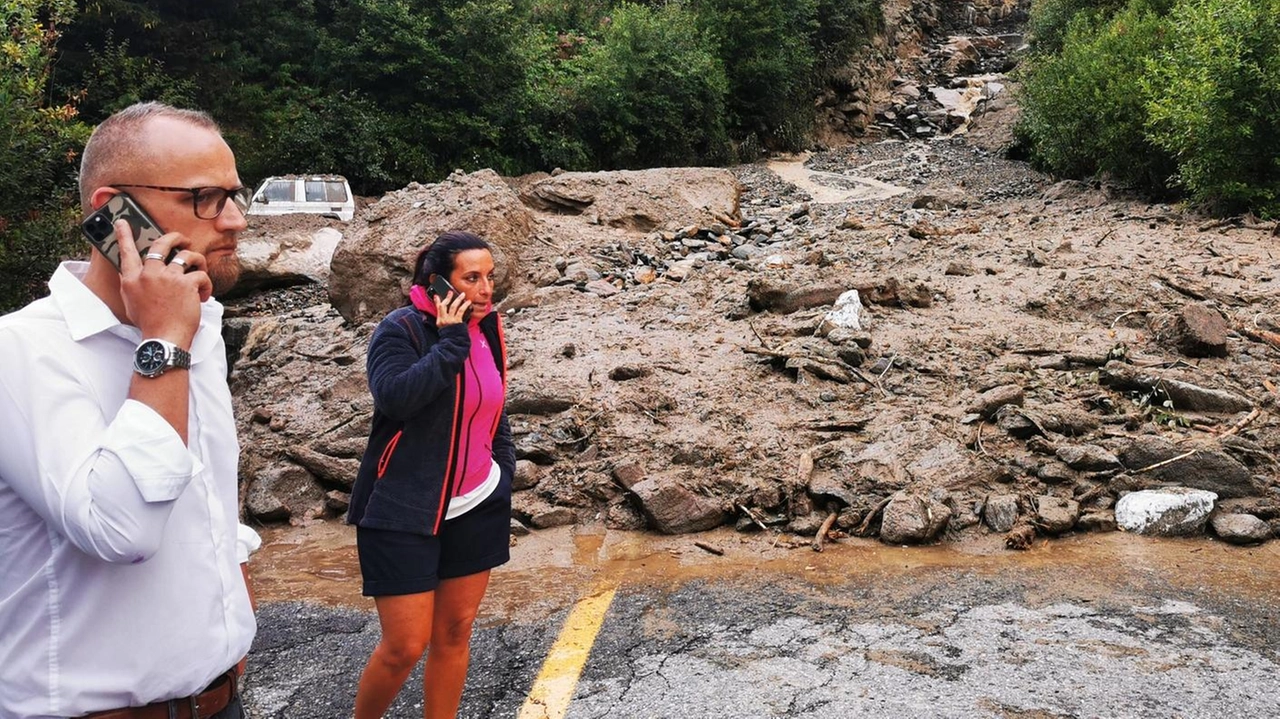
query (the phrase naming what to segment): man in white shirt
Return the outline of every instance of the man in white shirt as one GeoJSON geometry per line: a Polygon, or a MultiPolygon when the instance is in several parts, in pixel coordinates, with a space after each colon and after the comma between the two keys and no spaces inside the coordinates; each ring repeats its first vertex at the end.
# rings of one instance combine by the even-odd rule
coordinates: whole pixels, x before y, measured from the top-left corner
{"type": "Polygon", "coordinates": [[[50,295],[0,319],[0,641],[0,719],[88,717],[99,719],[243,718],[235,680],[256,630],[244,562],[260,540],[238,521],[237,478],[238,448],[227,381],[220,304],[211,297],[234,283],[240,271],[235,251],[247,204],[232,152],[209,116],[149,102],[122,110],[97,127],[82,156],[80,192],[85,215],[126,191],[164,233],[141,258],[127,223],[116,223],[121,269],[95,249],[89,262],[65,262],[50,279],[50,295]]]}

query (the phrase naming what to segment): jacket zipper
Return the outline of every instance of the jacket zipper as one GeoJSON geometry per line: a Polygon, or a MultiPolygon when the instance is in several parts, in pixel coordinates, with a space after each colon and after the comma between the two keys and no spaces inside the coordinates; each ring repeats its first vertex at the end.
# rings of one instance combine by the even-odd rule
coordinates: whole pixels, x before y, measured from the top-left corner
{"type": "Polygon", "coordinates": [[[377,466],[376,478],[381,479],[385,473],[393,453],[402,435],[403,430],[398,430],[389,441],[383,451],[379,459],[377,466]]]}

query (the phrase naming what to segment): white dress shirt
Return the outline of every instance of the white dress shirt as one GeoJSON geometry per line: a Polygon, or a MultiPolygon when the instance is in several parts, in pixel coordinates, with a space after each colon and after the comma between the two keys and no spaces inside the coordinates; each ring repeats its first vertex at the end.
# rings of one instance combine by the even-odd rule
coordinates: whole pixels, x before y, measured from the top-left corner
{"type": "Polygon", "coordinates": [[[127,399],[135,347],[143,338],[137,328],[123,324],[81,282],[87,263],[64,263],[49,281],[51,295],[0,319],[0,719],[68,717],[196,694],[248,653],[256,626],[240,567],[257,535],[238,523],[237,481],[238,445],[226,377],[227,365],[220,331],[222,308],[214,299],[203,304],[201,323],[191,349],[189,447],[160,415],[143,403],[127,399]]]}

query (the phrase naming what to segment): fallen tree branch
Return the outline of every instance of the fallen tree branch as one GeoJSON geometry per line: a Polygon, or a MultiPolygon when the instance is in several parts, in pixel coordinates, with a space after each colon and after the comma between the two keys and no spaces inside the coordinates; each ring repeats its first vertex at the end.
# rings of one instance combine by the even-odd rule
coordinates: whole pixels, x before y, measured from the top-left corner
{"type": "Polygon", "coordinates": [[[869,512],[857,529],[854,534],[861,537],[866,537],[871,525],[875,518],[879,516],[891,501],[891,497],[886,497],[874,508],[869,512]]]}
{"type": "Polygon", "coordinates": [[[764,523],[760,520],[750,508],[742,504],[737,504],[738,508],[756,525],[763,531],[768,531],[768,529],[764,523]]]}
{"type": "Polygon", "coordinates": [[[1243,418],[1230,428],[1216,437],[1220,438],[1235,434],[1238,432],[1259,416],[1262,411],[1258,408],[1254,408],[1247,416],[1243,418]]]}
{"type": "Polygon", "coordinates": [[[834,511],[830,511],[817,533],[813,542],[813,550],[819,553],[823,551],[823,542],[839,514],[834,511]]]}
{"type": "Polygon", "coordinates": [[[1280,333],[1277,333],[1264,330],[1257,330],[1246,327],[1242,325],[1236,325],[1234,328],[1237,332],[1249,339],[1267,344],[1277,349],[1280,349],[1280,333]]]}
{"type": "Polygon", "coordinates": [[[717,556],[724,556],[724,551],[718,548],[700,541],[695,541],[693,545],[707,552],[717,556]]]}
{"type": "Polygon", "coordinates": [[[1191,456],[1200,451],[1200,448],[1193,449],[1178,455],[1152,464],[1134,471],[1133,474],[1141,474],[1176,462],[1191,456]]]}

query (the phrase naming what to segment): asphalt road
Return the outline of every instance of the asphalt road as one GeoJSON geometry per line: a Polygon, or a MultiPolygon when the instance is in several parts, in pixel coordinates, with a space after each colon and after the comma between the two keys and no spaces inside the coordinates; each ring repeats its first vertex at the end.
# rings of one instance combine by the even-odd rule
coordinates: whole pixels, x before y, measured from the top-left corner
{"type": "MultiPolygon", "coordinates": [[[[1280,612],[1276,612],[1280,551],[1275,544],[1243,550],[1208,540],[1155,540],[1119,534],[1089,535],[1040,544],[1024,553],[1007,552],[995,545],[903,549],[867,542],[830,546],[822,554],[726,533],[672,539],[563,530],[517,544],[512,564],[496,572],[473,642],[472,666],[460,716],[528,719],[772,717],[1280,717],[1280,612]],[[695,540],[724,551],[721,557],[694,547],[695,540]]],[[[250,662],[246,701],[255,719],[350,716],[356,680],[379,635],[376,618],[358,591],[340,529],[318,541],[276,536],[292,559],[268,558],[263,565],[258,637],[250,662]],[[294,570],[319,566],[310,585],[294,570]]],[[[387,717],[421,717],[421,666],[387,717]]]]}

